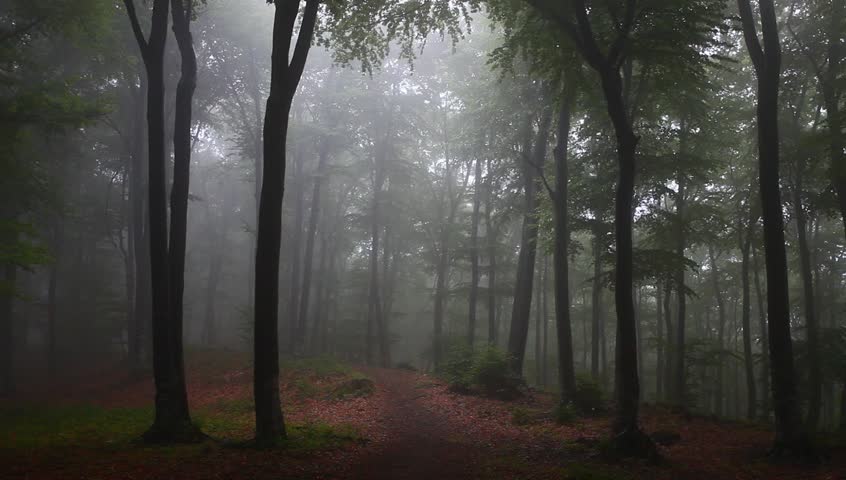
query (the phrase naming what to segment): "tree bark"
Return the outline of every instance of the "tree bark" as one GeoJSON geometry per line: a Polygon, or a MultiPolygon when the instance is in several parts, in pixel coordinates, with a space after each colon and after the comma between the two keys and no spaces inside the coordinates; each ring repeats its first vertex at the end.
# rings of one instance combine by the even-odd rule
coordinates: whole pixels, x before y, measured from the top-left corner
{"type": "Polygon", "coordinates": [[[324,138],[319,152],[317,169],[315,174],[308,228],[305,245],[305,253],[303,267],[302,292],[299,301],[298,324],[295,342],[299,345],[304,345],[308,318],[313,263],[314,247],[322,199],[321,194],[322,184],[325,176],[329,153],[329,140],[324,138]]]}
{"type": "Polygon", "coordinates": [[[477,307],[478,300],[479,266],[479,251],[478,240],[480,217],[481,195],[482,167],[482,159],[477,157],[475,161],[474,180],[473,213],[472,212],[470,245],[471,275],[471,282],[469,296],[469,304],[468,323],[467,342],[472,347],[474,343],[476,327],[477,307]]]}
{"type": "Polygon", "coordinates": [[[761,335],[761,393],[761,415],[762,419],[769,420],[771,409],[770,401],[771,397],[769,364],[769,343],[768,338],[766,314],[764,306],[764,296],[759,273],[760,270],[757,258],[757,249],[753,245],[752,250],[752,262],[754,286],[755,286],[760,335],[761,335]]]}
{"type": "Polygon", "coordinates": [[[740,246],[742,259],[741,266],[742,296],[742,319],[744,362],[746,379],[747,395],[747,407],[746,418],[753,421],[756,415],[757,401],[756,383],[754,371],[754,361],[752,349],[751,314],[751,295],[749,270],[752,229],[751,223],[746,228],[746,236],[743,235],[743,225],[738,225],[738,234],[740,238],[740,246]]]}
{"type": "MultiPolygon", "coordinates": [[[[677,299],[678,318],[676,328],[675,356],[674,403],[678,406],[683,407],[687,405],[686,392],[687,373],[686,364],[686,320],[685,265],[681,264],[676,271],[677,299]]],[[[686,182],[685,177],[680,171],[677,177],[678,190],[676,197],[676,219],[677,223],[676,240],[676,254],[680,260],[684,257],[687,243],[685,223],[686,219],[686,194],[685,190],[686,182]]],[[[687,131],[687,122],[683,120],[681,128],[680,149],[680,155],[686,155],[687,131]]]]}
{"type": "Polygon", "coordinates": [[[714,398],[715,412],[717,416],[722,416],[724,403],[723,394],[724,383],[723,366],[723,355],[722,351],[725,344],[725,338],[726,315],[723,294],[722,296],[721,284],[713,245],[708,245],[708,251],[709,259],[711,266],[711,276],[712,286],[717,303],[718,311],[718,348],[720,351],[717,362],[717,375],[714,398]]]}
{"type": "Polygon", "coordinates": [[[486,168],[486,181],[485,234],[487,243],[488,269],[488,286],[487,298],[488,320],[488,343],[495,346],[498,340],[497,315],[496,274],[496,260],[497,254],[496,229],[492,221],[493,197],[493,173],[490,159],[488,158],[486,168]]]}
{"type": "Polygon", "coordinates": [[[525,207],[517,274],[515,282],[515,290],[508,344],[511,372],[517,375],[522,375],[529,326],[537,245],[538,228],[535,212],[537,205],[537,194],[535,168],[542,169],[546,154],[551,121],[551,112],[548,108],[542,115],[533,150],[531,148],[531,139],[528,135],[523,151],[525,158],[521,166],[525,197],[525,207]]]}
{"type": "Polygon", "coordinates": [[[819,341],[820,337],[818,320],[816,309],[810,252],[807,237],[807,215],[805,211],[803,199],[803,177],[805,166],[804,159],[800,153],[796,161],[795,183],[793,190],[793,199],[796,221],[799,250],[800,268],[803,290],[803,303],[805,315],[807,336],[807,350],[809,370],[808,375],[808,407],[805,427],[810,432],[816,431],[820,418],[822,395],[822,375],[819,351],[819,341]]]}
{"type": "Polygon", "coordinates": [[[558,379],[561,392],[561,403],[571,402],[575,387],[575,370],[573,360],[573,347],[570,308],[568,249],[570,241],[569,218],[569,167],[569,138],[571,127],[571,108],[575,98],[575,93],[572,88],[567,88],[559,112],[557,136],[557,145],[554,151],[555,169],[555,194],[553,198],[553,209],[555,232],[553,251],[554,290],[557,347],[558,351],[558,379]]]}
{"type": "Polygon", "coordinates": [[[595,217],[593,231],[593,262],[592,301],[591,355],[591,374],[594,380],[598,380],[600,376],[600,347],[602,319],[602,306],[601,301],[602,297],[601,266],[601,241],[600,234],[599,219],[595,217]]]}
{"type": "Polygon", "coordinates": [[[276,0],[275,5],[270,92],[265,110],[262,185],[259,208],[256,257],[254,344],[254,397],[256,413],[256,444],[264,446],[276,445],[286,435],[279,394],[278,331],[278,297],[282,207],[286,161],[286,139],[291,105],[299,83],[311,43],[318,10],[318,0],[307,0],[293,54],[289,63],[289,55],[295,22],[298,16],[299,0],[276,0]]]}
{"type": "Polygon", "coordinates": [[[809,439],[803,430],[799,409],[793,358],[793,345],[790,330],[789,295],[779,172],[779,143],[778,106],[781,71],[781,51],[776,11],[772,0],[759,0],[764,45],[759,41],[755,21],[749,0],[738,0],[745,40],[758,77],[758,96],[757,109],[760,187],[764,224],[765,261],[767,276],[768,329],[776,431],[773,453],[777,455],[788,453],[805,454],[810,448],[809,439]]]}
{"type": "Polygon", "coordinates": [[[3,282],[9,291],[0,293],[0,396],[9,396],[15,392],[14,375],[14,343],[13,339],[14,331],[13,317],[14,303],[14,291],[16,284],[17,267],[10,263],[3,266],[4,277],[3,282]]]}

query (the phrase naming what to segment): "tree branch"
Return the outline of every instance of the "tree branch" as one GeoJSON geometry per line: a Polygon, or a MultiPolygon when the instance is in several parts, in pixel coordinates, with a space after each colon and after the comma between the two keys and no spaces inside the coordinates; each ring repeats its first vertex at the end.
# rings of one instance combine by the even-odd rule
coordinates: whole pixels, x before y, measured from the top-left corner
{"type": "Polygon", "coordinates": [[[738,7],[741,19],[742,28],[749,53],[756,70],[760,71],[765,67],[764,56],[764,52],[758,37],[757,30],[750,0],[737,0],[738,7]]]}
{"type": "Polygon", "coordinates": [[[133,33],[135,37],[142,55],[142,56],[146,56],[148,48],[148,44],[140,25],[137,15],[134,3],[134,0],[124,0],[124,4],[129,18],[133,33]]]}

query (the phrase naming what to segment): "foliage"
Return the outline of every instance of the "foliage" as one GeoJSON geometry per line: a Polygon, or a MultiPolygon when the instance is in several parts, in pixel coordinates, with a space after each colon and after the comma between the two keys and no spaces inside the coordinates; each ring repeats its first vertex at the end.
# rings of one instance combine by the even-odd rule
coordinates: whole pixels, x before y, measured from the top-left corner
{"type": "Polygon", "coordinates": [[[452,388],[459,391],[467,391],[473,387],[479,388],[483,393],[491,395],[496,394],[512,395],[521,382],[509,372],[508,358],[505,352],[494,346],[487,345],[474,350],[464,343],[457,343],[449,350],[441,372],[452,388]]]}
{"type": "Polygon", "coordinates": [[[599,382],[588,375],[584,374],[579,374],[576,378],[576,385],[570,400],[573,409],[583,415],[595,415],[604,413],[606,409],[605,400],[605,395],[599,382]]]}

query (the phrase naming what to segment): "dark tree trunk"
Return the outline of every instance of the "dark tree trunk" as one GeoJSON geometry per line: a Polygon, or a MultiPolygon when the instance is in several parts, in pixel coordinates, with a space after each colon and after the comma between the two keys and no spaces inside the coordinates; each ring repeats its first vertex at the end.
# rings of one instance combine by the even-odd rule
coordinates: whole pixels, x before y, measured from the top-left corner
{"type": "Polygon", "coordinates": [[[726,315],[723,294],[722,296],[721,284],[713,245],[709,245],[708,250],[709,259],[711,266],[711,276],[712,286],[717,303],[718,311],[718,348],[721,352],[717,360],[717,370],[715,390],[714,396],[715,410],[716,415],[723,416],[723,406],[724,402],[723,395],[724,378],[723,371],[723,357],[722,350],[725,344],[724,336],[725,338],[726,315]]]}
{"type": "Polygon", "coordinates": [[[146,86],[146,80],[142,74],[141,79],[142,86],[135,92],[135,117],[130,177],[129,199],[131,212],[130,227],[130,253],[133,259],[134,269],[134,282],[132,328],[128,336],[128,352],[131,376],[139,379],[146,365],[144,351],[146,327],[151,317],[151,289],[148,217],[145,213],[146,203],[145,193],[147,170],[144,165],[145,151],[144,135],[146,134],[144,96],[143,90],[146,86]]]}
{"type": "Polygon", "coordinates": [[[299,0],[278,0],[275,7],[270,95],[267,100],[264,125],[263,170],[258,222],[256,257],[254,344],[254,397],[256,413],[256,444],[264,446],[275,445],[286,435],[279,394],[278,329],[278,301],[282,206],[286,160],[286,140],[289,116],[294,95],[302,74],[315,26],[318,7],[317,0],[307,0],[295,48],[289,64],[289,53],[299,5],[299,0]]]}
{"type": "Polygon", "coordinates": [[[64,244],[64,220],[61,216],[55,220],[56,222],[53,243],[54,258],[49,270],[47,314],[47,354],[48,372],[51,379],[55,378],[58,360],[57,355],[57,334],[56,330],[57,312],[58,307],[57,302],[58,266],[61,256],[62,245],[64,244]]]}
{"type": "Polygon", "coordinates": [[[761,407],[761,417],[765,420],[769,420],[771,408],[770,403],[771,396],[770,387],[769,357],[769,346],[766,316],[764,305],[764,296],[759,273],[760,269],[758,264],[757,255],[757,250],[753,245],[752,250],[752,262],[754,286],[755,286],[760,335],[761,335],[761,390],[762,394],[761,407]]]}
{"type": "Polygon", "coordinates": [[[671,394],[671,387],[673,379],[673,366],[673,330],[671,309],[672,299],[672,295],[671,282],[667,281],[664,290],[663,306],[664,326],[666,327],[665,346],[665,364],[663,370],[664,399],[668,401],[671,394]]]}
{"type": "Polygon", "coordinates": [[[374,341],[378,341],[381,348],[380,365],[384,367],[388,366],[386,352],[381,340],[384,335],[381,328],[384,323],[382,316],[382,304],[379,289],[379,239],[381,222],[382,192],[385,181],[384,152],[380,150],[376,156],[374,169],[373,198],[371,214],[370,278],[369,283],[368,317],[367,360],[368,364],[374,364],[374,341]],[[372,325],[376,326],[376,332],[373,331],[372,325]]]}
{"type": "Polygon", "coordinates": [[[537,274],[537,288],[535,288],[535,336],[534,343],[536,384],[540,386],[542,381],[541,372],[541,365],[542,357],[541,346],[542,338],[541,334],[542,330],[542,324],[544,321],[542,309],[542,302],[543,300],[542,293],[544,282],[544,270],[539,268],[537,274]]]}
{"type": "Polygon", "coordinates": [[[192,12],[192,0],[188,0],[186,9],[185,0],[172,0],[173,31],[179,48],[181,61],[181,75],[176,89],[173,145],[174,153],[173,185],[171,190],[170,207],[170,233],[167,257],[168,274],[169,326],[170,357],[168,361],[175,382],[173,390],[184,434],[193,435],[195,430],[190,420],[185,382],[183,346],[183,304],[187,227],[187,219],[192,139],[192,105],[194,92],[196,88],[197,64],[190,27],[192,12]]]}
{"type": "Polygon", "coordinates": [[[803,429],[799,410],[790,327],[789,293],[787,277],[787,265],[779,174],[779,93],[781,70],[781,52],[776,11],[772,0],[759,0],[763,37],[763,47],[759,40],[753,12],[749,0],[738,0],[746,43],[758,77],[758,97],[757,108],[760,186],[764,225],[765,262],[767,275],[767,290],[769,341],[774,408],[776,420],[776,435],[773,453],[779,455],[789,452],[803,454],[809,450],[809,440],[803,429]]]}
{"type": "Polygon", "coordinates": [[[520,249],[515,285],[515,290],[508,344],[511,371],[515,374],[522,375],[527,340],[530,320],[538,230],[535,212],[537,205],[537,194],[535,168],[542,168],[545,160],[552,114],[550,110],[546,110],[542,116],[533,151],[529,153],[531,146],[531,139],[528,135],[524,148],[524,155],[528,155],[521,166],[525,197],[525,206],[520,249]]]}
{"type": "Polygon", "coordinates": [[[657,339],[656,354],[656,401],[660,401],[663,397],[664,359],[664,349],[663,306],[663,292],[659,283],[656,287],[656,335],[657,339]]]}
{"type": "Polygon", "coordinates": [[[793,200],[796,219],[797,233],[799,248],[800,268],[803,290],[803,303],[805,314],[807,337],[807,353],[809,366],[806,428],[811,432],[816,431],[820,418],[822,395],[822,375],[819,351],[819,327],[815,301],[810,250],[807,238],[807,215],[805,211],[803,199],[803,177],[805,166],[801,153],[797,159],[793,200]]]}
{"type": "Polygon", "coordinates": [[[740,238],[740,246],[742,258],[741,269],[742,291],[742,320],[744,361],[747,389],[747,408],[746,417],[749,421],[755,419],[757,403],[756,381],[754,371],[754,361],[752,349],[751,314],[751,296],[749,268],[752,231],[752,221],[746,228],[746,236],[743,235],[743,225],[737,225],[740,238]]]}
{"type": "MultiPolygon", "coordinates": [[[[685,267],[682,263],[677,269],[675,281],[677,286],[678,318],[676,326],[676,332],[674,372],[675,376],[673,393],[674,403],[678,406],[684,407],[687,403],[686,394],[687,373],[686,364],[686,310],[685,277],[685,267]]],[[[686,179],[680,172],[677,178],[678,190],[676,197],[676,220],[677,224],[676,239],[676,254],[680,260],[684,258],[686,247],[686,234],[685,219],[686,195],[685,189],[686,179]]],[[[680,147],[680,154],[685,156],[686,152],[687,125],[683,120],[680,147]]]]}
{"type": "Polygon", "coordinates": [[[13,337],[14,333],[13,324],[14,290],[16,286],[16,280],[17,268],[13,263],[3,265],[3,281],[6,287],[10,291],[0,293],[0,396],[10,396],[15,391],[14,378],[14,344],[13,337]]]}
{"type": "Polygon", "coordinates": [[[153,425],[143,437],[150,442],[168,442],[192,440],[196,438],[188,413],[183,376],[180,371],[181,363],[176,359],[181,353],[181,342],[177,348],[171,298],[170,278],[171,274],[168,247],[165,124],[164,102],[165,98],[164,69],[164,53],[167,34],[169,0],[154,0],[149,40],[145,39],[135,12],[135,6],[133,0],[125,0],[125,4],[137,42],[141,51],[147,75],[147,94],[149,235],[152,291],[152,313],[153,365],[156,394],[155,399],[155,419],[153,425]]]}
{"type": "Polygon", "coordinates": [[[569,402],[575,390],[575,370],[573,362],[573,347],[570,309],[568,247],[570,242],[569,217],[569,192],[568,188],[569,176],[569,138],[571,126],[571,108],[575,95],[573,88],[568,88],[559,112],[557,136],[557,145],[554,151],[555,167],[555,190],[553,211],[555,230],[555,240],[553,249],[554,292],[558,357],[558,379],[561,390],[561,403],[569,402]]]}
{"type": "Polygon", "coordinates": [[[487,242],[488,268],[488,290],[487,294],[488,322],[488,343],[495,346],[498,340],[497,315],[496,274],[496,263],[497,251],[496,230],[492,220],[493,196],[493,175],[490,158],[487,160],[486,185],[485,230],[485,234],[487,242]]]}
{"type": "MultiPolygon", "coordinates": [[[[542,334],[541,363],[541,385],[546,387],[548,380],[548,326],[549,328],[548,314],[548,257],[545,257],[543,277],[541,306],[543,319],[542,334]]],[[[571,359],[572,357],[572,350],[571,352],[571,359]]]]}
{"type": "Polygon", "coordinates": [[[593,241],[593,262],[592,301],[591,355],[591,374],[594,380],[599,379],[600,375],[600,348],[602,317],[602,302],[601,261],[602,255],[599,219],[595,217],[594,222],[593,241]]]}
{"type": "Polygon", "coordinates": [[[329,154],[329,139],[324,139],[320,149],[317,168],[314,181],[308,229],[306,236],[301,297],[299,301],[297,336],[294,340],[298,345],[304,345],[308,318],[313,262],[314,246],[321,206],[321,190],[326,171],[329,154]]]}
{"type": "Polygon", "coordinates": [[[469,296],[468,328],[467,337],[468,344],[472,347],[475,337],[478,298],[479,268],[479,252],[478,239],[480,218],[481,196],[482,166],[482,162],[481,158],[477,158],[475,162],[473,208],[470,244],[471,268],[471,282],[469,296]]]}
{"type": "Polygon", "coordinates": [[[299,327],[298,323],[302,282],[302,275],[301,270],[303,263],[301,256],[302,247],[305,195],[303,177],[303,156],[293,152],[294,172],[294,220],[292,244],[290,248],[291,253],[290,260],[291,264],[290,291],[287,323],[288,321],[289,340],[287,346],[289,353],[299,353],[302,346],[297,340],[299,336],[299,327]]]}

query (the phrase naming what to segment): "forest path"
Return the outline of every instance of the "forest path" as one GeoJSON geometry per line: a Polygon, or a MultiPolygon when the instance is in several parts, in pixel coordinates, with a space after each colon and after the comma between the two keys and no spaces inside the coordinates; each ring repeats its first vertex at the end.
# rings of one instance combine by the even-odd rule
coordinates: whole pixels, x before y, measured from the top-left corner
{"type": "Polygon", "coordinates": [[[482,462],[492,453],[492,449],[473,439],[449,416],[426,404],[429,385],[421,381],[423,377],[416,373],[393,369],[359,368],[364,373],[373,380],[379,393],[384,396],[383,410],[380,414],[380,423],[386,434],[385,439],[376,443],[351,469],[355,478],[380,479],[452,479],[485,478],[480,468],[482,462]]]}

